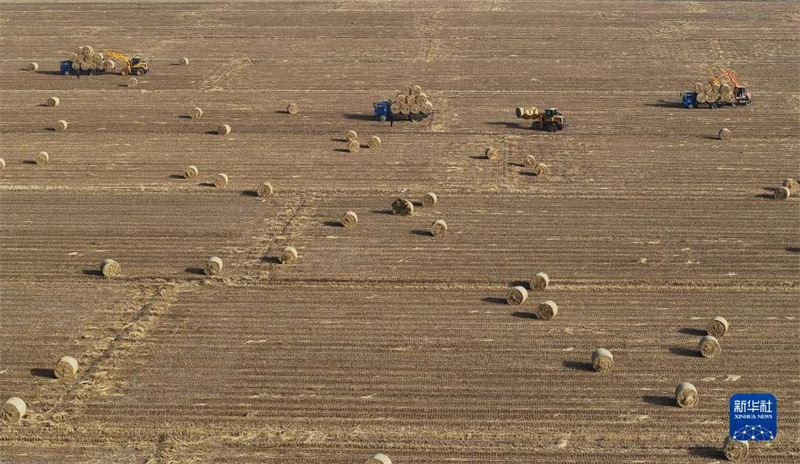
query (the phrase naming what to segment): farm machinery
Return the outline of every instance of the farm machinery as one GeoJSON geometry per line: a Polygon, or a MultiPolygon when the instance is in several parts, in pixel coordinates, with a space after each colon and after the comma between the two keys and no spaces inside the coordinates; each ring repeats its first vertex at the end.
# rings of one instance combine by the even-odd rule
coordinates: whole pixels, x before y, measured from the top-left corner
{"type": "Polygon", "coordinates": [[[555,108],[550,108],[546,109],[542,112],[538,107],[517,107],[516,112],[517,118],[532,120],[532,129],[541,129],[553,132],[564,129],[568,124],[565,117],[555,108]]]}
{"type": "Polygon", "coordinates": [[[142,75],[150,71],[147,63],[143,58],[136,56],[131,58],[121,53],[111,50],[104,50],[100,52],[96,52],[91,46],[83,46],[77,48],[69,60],[64,60],[60,62],[60,72],[64,75],[76,75],[87,74],[92,75],[103,74],[116,68],[117,64],[115,60],[121,61],[124,67],[120,70],[120,74],[125,75],[129,74],[142,75]]]}
{"type": "Polygon", "coordinates": [[[711,109],[730,104],[731,106],[744,105],[746,106],[751,104],[751,94],[745,87],[741,85],[733,72],[729,70],[725,70],[719,76],[713,77],[708,83],[696,83],[694,90],[683,94],[682,99],[683,106],[690,109],[705,106],[711,109]],[[729,83],[723,82],[723,79],[727,79],[729,83]]]}

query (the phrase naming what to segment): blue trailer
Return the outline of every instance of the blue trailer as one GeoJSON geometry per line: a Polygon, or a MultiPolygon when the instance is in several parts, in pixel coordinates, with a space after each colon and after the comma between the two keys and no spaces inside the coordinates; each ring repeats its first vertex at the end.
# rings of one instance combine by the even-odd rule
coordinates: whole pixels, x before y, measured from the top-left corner
{"type": "Polygon", "coordinates": [[[79,70],[72,69],[72,64],[71,60],[64,60],[60,62],[60,71],[62,75],[77,75],[84,74],[93,75],[104,74],[105,70],[101,69],[97,70],[85,70],[85,71],[78,69],[79,70]]]}
{"type": "Polygon", "coordinates": [[[684,108],[688,108],[690,109],[705,106],[712,109],[729,104],[732,106],[743,105],[747,106],[751,104],[751,94],[743,87],[734,87],[734,101],[730,103],[726,103],[721,101],[707,102],[701,103],[697,101],[697,93],[693,91],[684,93],[682,101],[684,108]]]}

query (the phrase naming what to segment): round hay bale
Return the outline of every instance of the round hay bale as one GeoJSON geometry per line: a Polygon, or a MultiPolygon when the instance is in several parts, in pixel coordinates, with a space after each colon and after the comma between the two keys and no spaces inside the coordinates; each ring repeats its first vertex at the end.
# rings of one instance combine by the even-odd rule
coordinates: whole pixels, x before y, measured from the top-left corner
{"type": "Polygon", "coordinates": [[[400,113],[404,115],[410,114],[410,105],[404,102],[401,102],[399,105],[400,109],[400,113]]]}
{"type": "Polygon", "coordinates": [[[703,88],[703,84],[698,82],[694,84],[693,88],[694,92],[699,93],[701,93],[703,88]]]}
{"type": "Polygon", "coordinates": [[[214,182],[214,186],[217,188],[222,188],[226,187],[229,181],[227,174],[223,173],[219,173],[215,178],[214,182]]]}
{"type": "Polygon", "coordinates": [[[732,135],[730,130],[726,128],[724,128],[719,131],[718,136],[720,140],[728,140],[730,139],[732,135]]]}
{"type": "Polygon", "coordinates": [[[434,237],[443,236],[447,233],[447,223],[443,220],[439,219],[434,222],[431,227],[431,232],[434,237]]]}
{"type": "Polygon", "coordinates": [[[438,196],[433,192],[427,192],[423,197],[423,206],[428,208],[431,207],[435,206],[438,202],[438,196]]]}
{"type": "Polygon", "coordinates": [[[0,170],[4,170],[6,166],[6,163],[4,159],[2,158],[0,158],[0,170]]]}
{"type": "Polygon", "coordinates": [[[34,62],[30,62],[32,63],[29,63],[28,68],[29,70],[34,72],[38,71],[39,67],[38,63],[34,62]]]}
{"type": "Polygon", "coordinates": [[[377,150],[381,145],[381,140],[379,136],[372,136],[369,141],[368,143],[368,147],[373,150],[377,150]]]}
{"type": "Polygon", "coordinates": [[[67,121],[63,120],[60,120],[56,122],[55,127],[54,127],[56,131],[63,131],[67,129],[68,125],[67,121]]]}
{"type": "Polygon", "coordinates": [[[274,193],[274,189],[272,185],[268,182],[263,182],[265,183],[260,184],[257,189],[256,191],[258,196],[261,197],[268,197],[273,195],[274,193]]]}
{"type": "Polygon", "coordinates": [[[113,259],[106,259],[101,263],[100,270],[103,276],[107,278],[113,278],[119,276],[121,272],[121,265],[113,259]]]}
{"type": "Polygon", "coordinates": [[[198,107],[196,107],[191,109],[190,113],[190,117],[193,119],[198,119],[202,117],[204,113],[202,109],[198,107]]]}
{"type": "Polygon", "coordinates": [[[395,97],[393,101],[393,102],[400,103],[405,102],[406,100],[406,95],[402,93],[398,93],[395,97]]]}
{"type": "Polygon", "coordinates": [[[232,130],[230,125],[226,124],[223,124],[217,127],[217,133],[220,135],[226,136],[230,134],[232,130]]]}
{"type": "Polygon", "coordinates": [[[93,47],[88,45],[84,47],[84,50],[87,56],[91,56],[95,54],[95,51],[93,47]]]}
{"type": "Polygon", "coordinates": [[[593,352],[591,359],[591,363],[594,370],[599,372],[603,372],[608,371],[612,369],[614,364],[613,360],[613,356],[611,352],[605,349],[601,348],[593,352]]]}
{"type": "Polygon", "coordinates": [[[37,165],[44,165],[48,163],[50,159],[48,153],[44,151],[41,151],[35,155],[35,161],[37,165]]]}
{"type": "Polygon", "coordinates": [[[193,165],[189,165],[191,166],[188,166],[184,174],[185,179],[190,179],[195,178],[198,176],[199,172],[198,168],[193,165]]]}
{"type": "Polygon", "coordinates": [[[392,462],[390,458],[386,455],[381,453],[377,453],[371,457],[370,458],[366,463],[367,464],[392,464],[392,462]]]}
{"type": "Polygon", "coordinates": [[[688,382],[682,382],[677,387],[675,391],[675,400],[679,407],[684,408],[690,408],[696,406],[699,401],[698,393],[694,385],[688,382]]]}
{"type": "Polygon", "coordinates": [[[549,283],[549,278],[547,274],[543,272],[539,272],[535,274],[535,275],[531,284],[532,288],[538,291],[544,291],[548,287],[549,283]]]}
{"type": "Polygon", "coordinates": [[[422,106],[416,103],[412,103],[409,108],[410,108],[411,115],[412,114],[418,114],[422,112],[422,106]]]}
{"type": "Polygon", "coordinates": [[[423,106],[422,112],[425,114],[429,114],[433,112],[433,103],[429,101],[423,106]]]}
{"type": "Polygon", "coordinates": [[[292,264],[296,263],[298,256],[297,250],[291,246],[286,246],[282,251],[280,255],[280,262],[283,264],[292,264]]]}
{"type": "Polygon", "coordinates": [[[703,93],[697,93],[696,97],[696,101],[701,104],[704,103],[708,102],[708,97],[703,93]]]}
{"type": "Polygon", "coordinates": [[[75,377],[78,371],[78,365],[77,361],[73,358],[69,356],[63,356],[56,364],[54,368],[54,373],[57,378],[62,379],[71,379],[75,377]]]}
{"type": "Polygon", "coordinates": [[[492,147],[489,147],[485,149],[485,157],[490,160],[495,160],[499,159],[500,155],[500,150],[492,147]]]}
{"type": "Polygon", "coordinates": [[[521,286],[514,286],[508,290],[506,297],[508,304],[514,306],[518,306],[525,302],[528,298],[528,294],[527,289],[521,286]]]}
{"type": "Polygon", "coordinates": [[[549,173],[549,169],[547,165],[543,163],[539,162],[541,163],[538,163],[534,166],[533,171],[534,175],[539,176],[543,176],[549,173]]]}
{"type": "Polygon", "coordinates": [[[708,358],[714,358],[718,357],[721,353],[721,347],[716,337],[709,335],[705,335],[707,336],[702,337],[699,343],[699,350],[702,356],[708,358]]]}
{"type": "Polygon", "coordinates": [[[116,63],[114,60],[108,59],[103,62],[103,68],[107,71],[111,71],[115,69],[116,67],[116,63]]]}
{"type": "Polygon", "coordinates": [[[57,97],[49,97],[47,101],[47,106],[54,107],[58,106],[60,103],[60,99],[57,97]]]}
{"type": "Polygon", "coordinates": [[[401,91],[405,97],[411,95],[412,92],[412,88],[409,86],[404,86],[401,91]]]}
{"type": "Polygon", "coordinates": [[[800,182],[794,179],[788,178],[782,180],[782,186],[785,187],[793,194],[800,192],[800,182]]]}
{"type": "Polygon", "coordinates": [[[790,190],[788,188],[784,187],[779,187],[774,191],[773,195],[776,200],[785,200],[789,198],[791,194],[790,190]]]}
{"type": "Polygon", "coordinates": [[[296,103],[292,102],[293,103],[289,103],[287,107],[287,113],[292,114],[297,114],[299,111],[298,105],[296,103]]]}
{"type": "Polygon", "coordinates": [[[137,78],[133,77],[131,77],[128,81],[127,86],[130,88],[134,88],[138,86],[139,82],[137,78]]]}
{"type": "Polygon", "coordinates": [[[185,66],[189,64],[189,59],[186,57],[182,57],[179,61],[179,65],[185,66]]]}
{"type": "Polygon", "coordinates": [[[400,104],[396,102],[394,102],[390,105],[390,109],[391,113],[395,115],[400,113],[400,104]]]}
{"type": "Polygon", "coordinates": [[[415,103],[415,97],[411,95],[407,95],[405,99],[405,103],[409,105],[409,107],[415,103]]]}
{"type": "Polygon", "coordinates": [[[73,61],[71,65],[72,70],[74,70],[76,71],[80,69],[80,63],[76,60],[77,61],[73,61]]]}
{"type": "Polygon", "coordinates": [[[398,198],[391,204],[393,214],[397,215],[408,216],[413,213],[414,206],[409,200],[398,198]]]}
{"type": "Polygon", "coordinates": [[[423,106],[428,102],[428,98],[426,94],[421,94],[417,96],[416,95],[414,102],[414,103],[418,105],[423,106]]]}
{"type": "Polygon", "coordinates": [[[353,139],[348,142],[348,151],[352,153],[358,153],[360,150],[360,144],[357,140],[353,139]]]}
{"type": "Polygon", "coordinates": [[[523,165],[526,167],[533,167],[536,163],[536,159],[534,155],[527,155],[524,161],[523,160],[523,165]]]}
{"type": "Polygon", "coordinates": [[[746,460],[749,454],[749,443],[746,441],[739,441],[732,438],[729,435],[725,437],[723,444],[723,452],[727,460],[735,462],[736,461],[742,461],[746,460]]]}
{"type": "Polygon", "coordinates": [[[204,267],[205,274],[211,276],[215,276],[221,273],[223,266],[222,260],[218,257],[214,256],[214,257],[209,258],[204,267]]]}
{"type": "Polygon", "coordinates": [[[347,228],[355,228],[358,222],[358,218],[356,213],[352,211],[347,211],[341,220],[341,225],[347,228]]]}
{"type": "Polygon", "coordinates": [[[558,307],[556,303],[550,299],[546,301],[542,302],[537,306],[536,315],[538,319],[543,320],[551,320],[557,315],[558,311],[558,307]]]}
{"type": "Polygon", "coordinates": [[[725,318],[721,316],[717,316],[710,320],[707,326],[707,330],[708,334],[716,338],[721,338],[726,335],[729,329],[729,323],[725,318]]]}
{"type": "Polygon", "coordinates": [[[357,140],[357,134],[355,131],[351,130],[349,131],[348,131],[345,137],[346,141],[349,142],[353,140],[357,140]]]}
{"type": "Polygon", "coordinates": [[[421,86],[417,85],[416,85],[411,88],[411,95],[417,97],[415,96],[419,96],[422,92],[422,90],[421,86]]]}
{"type": "Polygon", "coordinates": [[[2,414],[2,419],[6,422],[11,424],[16,423],[26,414],[27,407],[24,401],[17,397],[12,397],[5,401],[0,410],[0,414],[2,414]]]}

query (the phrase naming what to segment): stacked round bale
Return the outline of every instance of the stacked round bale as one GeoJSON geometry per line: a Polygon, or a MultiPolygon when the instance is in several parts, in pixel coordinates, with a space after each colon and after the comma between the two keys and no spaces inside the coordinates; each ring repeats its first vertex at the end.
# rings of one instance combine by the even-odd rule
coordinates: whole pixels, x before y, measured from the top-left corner
{"type": "Polygon", "coordinates": [[[399,115],[429,114],[433,112],[433,104],[431,100],[422,90],[420,86],[417,85],[413,86],[404,86],[401,92],[397,93],[391,103],[390,109],[392,114],[399,115]]]}
{"type": "Polygon", "coordinates": [[[72,69],[76,71],[80,70],[83,71],[110,71],[114,69],[116,65],[115,61],[106,56],[105,53],[96,51],[90,46],[82,46],[77,48],[71,56],[72,69]]]}
{"type": "Polygon", "coordinates": [[[694,90],[697,94],[696,99],[698,103],[713,103],[717,102],[730,103],[735,103],[735,96],[733,91],[733,87],[727,84],[722,84],[718,81],[713,79],[705,83],[694,83],[694,90]]]}

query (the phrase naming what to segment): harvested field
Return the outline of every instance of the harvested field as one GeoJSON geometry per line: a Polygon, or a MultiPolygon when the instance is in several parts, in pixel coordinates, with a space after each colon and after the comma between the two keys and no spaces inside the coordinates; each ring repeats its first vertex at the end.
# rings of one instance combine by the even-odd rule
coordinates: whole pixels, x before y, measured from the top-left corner
{"type": "Polygon", "coordinates": [[[800,463],[800,202],[794,193],[785,202],[772,199],[783,178],[797,178],[800,159],[799,4],[790,2],[528,1],[293,2],[288,0],[179,3],[165,0],[119,3],[0,0],[0,157],[7,163],[0,176],[0,402],[17,395],[28,409],[16,425],[0,424],[2,462],[129,463],[212,462],[353,463],[383,452],[395,462],[696,464],[722,461],[730,394],[767,391],[779,397],[779,436],[768,446],[750,446],[750,461],[771,464],[800,463]],[[128,89],[128,75],[60,76],[57,64],[84,44],[144,55],[151,70],[128,89]],[[753,94],[753,105],[711,110],[681,108],[679,93],[730,67],[753,94]],[[437,111],[418,122],[372,120],[372,103],[390,98],[406,85],[419,84],[437,111]],[[557,134],[534,130],[513,111],[528,105],[559,108],[571,125],[557,134]],[[718,358],[701,358],[697,344],[716,315],[731,323],[718,358]],[[690,409],[677,407],[674,388],[683,381],[695,385],[702,401],[690,409]],[[58,381],[53,374],[54,363],[67,354],[80,364],[76,380],[58,381]],[[347,152],[347,131],[381,139],[381,149],[347,152]],[[614,369],[594,373],[589,358],[598,347],[613,352],[614,369]],[[505,302],[510,286],[528,287],[528,299],[517,307],[505,302]],[[556,301],[559,315],[547,321],[535,318],[538,303],[556,301]],[[122,264],[119,277],[104,279],[98,265],[109,257],[122,264]],[[413,201],[413,215],[393,215],[391,205],[397,197],[413,201]],[[523,162],[529,153],[549,168],[546,176],[535,176],[523,162]],[[204,265],[214,255],[225,263],[218,277],[205,276],[204,265]],[[451,228],[443,237],[431,236],[431,223],[443,217],[451,228]],[[542,270],[550,279],[546,290],[531,290],[529,282],[542,270]],[[287,245],[297,249],[297,262],[282,266],[280,256],[287,245]],[[358,227],[341,226],[347,210],[358,212],[358,227]],[[230,176],[224,189],[213,188],[218,172],[230,176]],[[439,201],[423,207],[423,195],[433,190],[439,201]],[[271,196],[258,193],[266,179],[276,188],[271,196]],[[736,135],[723,143],[717,137],[723,126],[736,135]],[[486,160],[485,147],[499,149],[498,160],[486,160]],[[34,157],[49,152],[49,162],[37,167],[34,157]],[[67,131],[52,130],[58,120],[70,122],[67,131]],[[224,123],[233,129],[224,137],[216,133],[224,123]],[[290,102],[303,110],[289,117],[290,102]],[[192,164],[199,175],[183,176],[192,164]],[[44,104],[56,94],[61,104],[44,104]]]}

